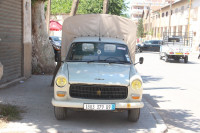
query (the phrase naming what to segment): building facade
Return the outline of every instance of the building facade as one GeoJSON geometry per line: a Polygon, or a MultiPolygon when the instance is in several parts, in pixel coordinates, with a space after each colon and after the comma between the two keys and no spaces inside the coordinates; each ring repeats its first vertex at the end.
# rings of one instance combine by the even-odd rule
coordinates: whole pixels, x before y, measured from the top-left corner
{"type": "Polygon", "coordinates": [[[164,31],[165,32],[170,32],[174,35],[178,36],[182,36],[186,35],[192,37],[192,41],[191,45],[193,49],[197,49],[196,48],[200,42],[200,1],[198,0],[192,0],[191,4],[190,6],[190,1],[186,0],[181,0],[173,3],[172,2],[171,11],[171,16],[170,13],[170,5],[165,6],[157,10],[150,13],[150,16],[148,12],[144,13],[143,17],[143,21],[145,32],[147,33],[151,32],[151,35],[146,37],[149,37],[145,39],[162,39],[164,31]]]}
{"type": "Polygon", "coordinates": [[[0,81],[0,85],[23,77],[27,78],[30,77],[31,73],[32,48],[31,37],[31,1],[29,0],[0,0],[0,21],[1,19],[0,26],[0,61],[2,65],[2,70],[0,71],[2,76],[1,80],[0,81]]]}
{"type": "Polygon", "coordinates": [[[150,9],[154,10],[162,6],[166,5],[168,0],[132,0],[132,2],[130,8],[130,18],[136,23],[138,23],[138,20],[142,18],[143,12],[144,10],[148,10],[150,9]]]}

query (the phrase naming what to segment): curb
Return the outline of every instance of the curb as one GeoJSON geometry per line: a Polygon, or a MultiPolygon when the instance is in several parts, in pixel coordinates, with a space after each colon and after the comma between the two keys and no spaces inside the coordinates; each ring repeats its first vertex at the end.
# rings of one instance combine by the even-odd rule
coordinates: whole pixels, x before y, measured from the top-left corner
{"type": "Polygon", "coordinates": [[[156,121],[156,133],[165,133],[167,131],[167,127],[165,123],[164,122],[164,121],[158,113],[153,107],[153,106],[148,103],[145,99],[143,99],[145,104],[148,108],[150,113],[156,121]]]}
{"type": "Polygon", "coordinates": [[[0,89],[3,89],[11,86],[17,83],[22,80],[25,80],[25,77],[20,77],[22,78],[18,78],[9,82],[5,83],[0,85],[0,89]]]}

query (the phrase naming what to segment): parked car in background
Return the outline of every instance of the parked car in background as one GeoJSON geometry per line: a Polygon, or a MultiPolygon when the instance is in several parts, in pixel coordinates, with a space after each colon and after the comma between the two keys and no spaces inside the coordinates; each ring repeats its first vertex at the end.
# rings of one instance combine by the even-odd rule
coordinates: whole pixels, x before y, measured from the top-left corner
{"type": "Polygon", "coordinates": [[[137,53],[140,52],[140,54],[143,50],[144,45],[148,45],[149,43],[149,41],[147,41],[140,43],[136,44],[136,49],[135,49],[137,53]]]}
{"type": "Polygon", "coordinates": [[[54,49],[59,50],[61,49],[61,37],[55,36],[51,36],[50,35],[49,40],[52,45],[54,49]]]}
{"type": "Polygon", "coordinates": [[[146,41],[143,43],[144,44],[139,46],[140,52],[145,51],[152,51],[159,52],[160,51],[160,47],[162,43],[162,41],[160,40],[149,40],[151,41],[146,41]]]}
{"type": "Polygon", "coordinates": [[[55,61],[57,62],[59,60],[59,56],[58,55],[60,54],[61,48],[61,37],[55,36],[50,36],[49,39],[50,43],[51,43],[54,50],[55,56],[55,61]]]}

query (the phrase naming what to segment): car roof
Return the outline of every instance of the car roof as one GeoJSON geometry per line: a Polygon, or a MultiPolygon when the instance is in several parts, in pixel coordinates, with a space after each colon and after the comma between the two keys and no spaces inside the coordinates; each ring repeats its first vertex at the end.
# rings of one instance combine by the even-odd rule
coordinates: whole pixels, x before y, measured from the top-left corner
{"type": "Polygon", "coordinates": [[[78,37],[74,39],[72,43],[77,42],[98,42],[113,43],[118,43],[126,45],[126,43],[122,40],[118,38],[103,37],[98,38],[100,37],[78,37]]]}
{"type": "Polygon", "coordinates": [[[161,40],[149,40],[152,41],[163,41],[161,40]]]}

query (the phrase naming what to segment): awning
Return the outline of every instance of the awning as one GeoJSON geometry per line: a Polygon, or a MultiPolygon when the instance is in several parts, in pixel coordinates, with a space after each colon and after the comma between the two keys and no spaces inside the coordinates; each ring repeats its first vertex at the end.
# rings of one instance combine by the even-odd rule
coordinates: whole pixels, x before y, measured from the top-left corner
{"type": "Polygon", "coordinates": [[[62,26],[59,22],[52,20],[50,22],[50,31],[58,31],[62,30],[62,26]]]}

